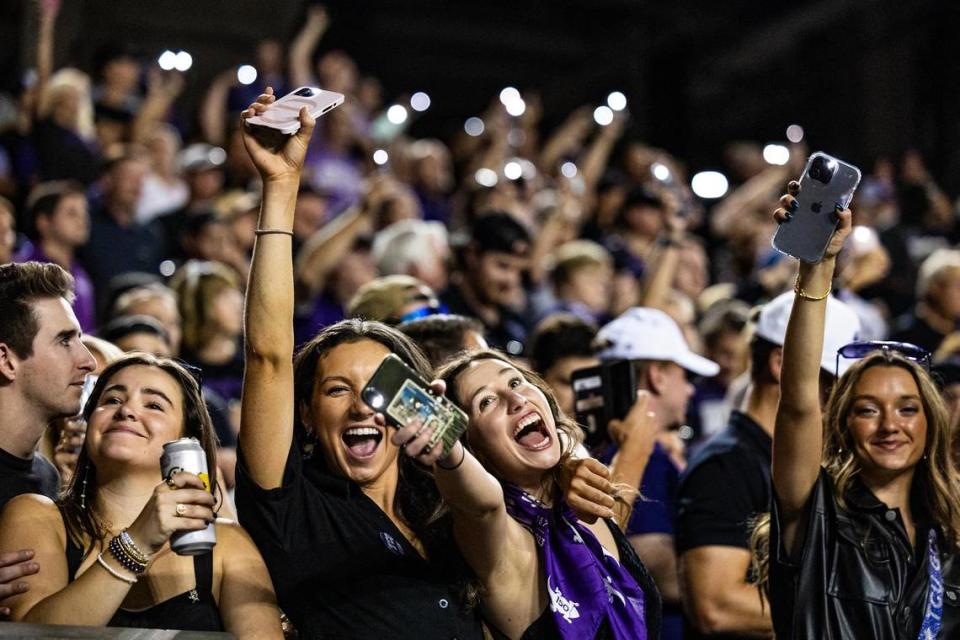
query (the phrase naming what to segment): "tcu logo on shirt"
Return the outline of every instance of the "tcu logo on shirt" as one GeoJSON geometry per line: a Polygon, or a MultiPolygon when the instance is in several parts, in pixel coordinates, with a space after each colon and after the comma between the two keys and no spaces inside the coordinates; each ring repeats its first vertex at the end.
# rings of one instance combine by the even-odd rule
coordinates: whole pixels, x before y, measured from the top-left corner
{"type": "Polygon", "coordinates": [[[401,556],[405,554],[403,547],[401,545],[393,536],[386,532],[380,532],[380,537],[384,545],[388,550],[396,555],[401,556]]]}

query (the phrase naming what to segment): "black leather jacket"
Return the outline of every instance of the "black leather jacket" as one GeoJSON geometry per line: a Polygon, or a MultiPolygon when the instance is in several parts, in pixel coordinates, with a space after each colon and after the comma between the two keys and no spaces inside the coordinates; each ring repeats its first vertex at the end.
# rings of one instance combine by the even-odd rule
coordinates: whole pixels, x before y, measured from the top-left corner
{"type": "MultiPolygon", "coordinates": [[[[821,471],[808,505],[806,530],[801,557],[789,559],[781,542],[775,497],[771,523],[769,582],[771,612],[778,640],[797,639],[845,640],[850,639],[893,640],[916,640],[922,623],[927,592],[929,557],[927,539],[931,523],[916,513],[916,549],[910,545],[899,510],[889,509],[857,480],[852,481],[844,509],[837,504],[834,484],[825,470],[821,471]]],[[[939,638],[960,638],[960,563],[952,550],[946,549],[942,537],[939,544],[944,584],[943,620],[939,638]]]]}

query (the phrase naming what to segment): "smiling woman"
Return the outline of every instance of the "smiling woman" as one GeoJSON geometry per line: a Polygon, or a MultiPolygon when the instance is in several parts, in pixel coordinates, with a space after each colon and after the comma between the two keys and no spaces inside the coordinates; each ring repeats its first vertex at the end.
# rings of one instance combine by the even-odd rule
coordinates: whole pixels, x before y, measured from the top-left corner
{"type": "Polygon", "coordinates": [[[208,488],[200,477],[184,471],[162,480],[159,460],[165,443],[189,436],[201,442],[211,468],[215,467],[216,437],[196,380],[177,362],[144,354],[131,354],[104,368],[83,411],[88,430],[71,485],[57,504],[37,495],[23,495],[9,502],[0,519],[0,545],[4,548],[34,547],[41,572],[26,579],[30,590],[10,600],[13,619],[31,622],[231,632],[240,637],[282,637],[279,615],[266,567],[251,540],[235,523],[216,521],[217,545],[213,551],[191,557],[172,554],[168,541],[174,533],[202,530],[215,521],[216,478],[208,488]]]}
{"type": "MultiPolygon", "coordinates": [[[[431,434],[414,421],[393,435],[394,442],[403,442],[406,455],[434,465],[439,490],[452,510],[455,538],[481,585],[481,606],[494,637],[533,640],[541,638],[643,640],[660,637],[660,597],[652,580],[621,530],[611,521],[580,522],[562,496],[556,479],[563,459],[570,456],[579,441],[579,428],[561,412],[547,384],[500,352],[482,349],[459,356],[437,372],[449,395],[468,415],[469,422],[463,445],[458,443],[441,459],[437,452],[424,447],[431,434]]],[[[614,493],[610,482],[599,492],[614,493]]]]}
{"type": "MultiPolygon", "coordinates": [[[[347,320],[326,328],[301,348],[293,360],[293,313],[294,289],[290,234],[305,149],[314,124],[304,110],[299,133],[272,147],[265,131],[244,127],[244,142],[264,182],[263,202],[247,294],[246,352],[236,496],[239,516],[261,549],[278,590],[281,605],[303,637],[444,639],[454,637],[477,640],[483,636],[477,611],[467,606],[468,571],[453,542],[448,517],[444,516],[436,487],[426,470],[407,457],[398,458],[399,449],[387,436],[387,428],[361,400],[360,392],[387,354],[394,353],[422,376],[430,370],[422,354],[405,335],[381,323],[347,320]]],[[[245,115],[262,112],[274,99],[265,94],[245,115]]]]}
{"type": "MultiPolygon", "coordinates": [[[[960,582],[960,478],[950,456],[950,430],[946,408],[927,370],[912,359],[916,346],[880,342],[838,380],[823,413],[820,406],[819,378],[827,302],[837,255],[851,229],[851,211],[838,211],[839,224],[821,263],[801,264],[784,345],[780,383],[781,393],[774,430],[772,475],[774,499],[770,518],[768,552],[761,554],[760,567],[768,557],[768,589],[774,627],[778,637],[841,639],[866,635],[882,640],[906,637],[953,638],[960,632],[959,586],[960,582]]],[[[794,181],[774,216],[783,223],[800,188],[794,181]]],[[[761,533],[756,534],[759,549],[764,547],[761,533]]]]}

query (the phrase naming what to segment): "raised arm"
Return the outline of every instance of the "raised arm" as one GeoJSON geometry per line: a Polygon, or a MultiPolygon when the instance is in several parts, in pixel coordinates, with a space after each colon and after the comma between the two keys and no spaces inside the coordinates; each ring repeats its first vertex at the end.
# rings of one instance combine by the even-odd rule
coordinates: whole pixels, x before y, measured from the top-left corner
{"type": "Polygon", "coordinates": [[[166,118],[173,104],[182,92],[184,87],[184,76],[178,72],[162,72],[158,69],[153,69],[150,75],[147,95],[133,123],[132,130],[132,143],[144,144],[157,125],[166,118]]]}
{"type": "Polygon", "coordinates": [[[199,116],[201,128],[205,138],[209,143],[220,146],[224,145],[227,138],[226,121],[228,110],[228,98],[230,90],[236,83],[236,71],[232,68],[224,71],[216,76],[208,89],[201,106],[199,116]]]}
{"type": "Polygon", "coordinates": [[[310,85],[314,80],[312,69],[311,59],[314,52],[329,24],[329,19],[325,8],[321,5],[314,5],[309,8],[305,25],[292,42],[288,57],[290,78],[294,86],[310,85]]]}
{"type": "Polygon", "coordinates": [[[40,120],[47,117],[50,111],[50,103],[46,88],[53,72],[54,38],[55,24],[60,7],[60,0],[39,0],[38,5],[40,9],[36,59],[37,71],[35,109],[35,119],[40,120]]]}
{"type": "MultiPolygon", "coordinates": [[[[293,436],[293,423],[295,415],[292,360],[294,345],[293,323],[294,291],[292,260],[292,227],[301,171],[307,147],[315,122],[303,108],[300,114],[301,128],[294,136],[285,136],[271,130],[254,129],[244,123],[243,136],[244,144],[263,181],[263,197],[246,296],[245,313],[245,366],[239,439],[248,471],[256,483],[266,489],[279,488],[293,436]]],[[[245,119],[261,112],[275,100],[270,88],[241,116],[245,119]]]]}
{"type": "MultiPolygon", "coordinates": [[[[803,510],[818,477],[822,456],[822,420],[819,390],[819,374],[827,303],[826,294],[831,290],[836,257],[851,229],[851,211],[838,211],[840,222],[822,261],[816,264],[801,263],[793,307],[786,332],[780,381],[781,395],[775,423],[772,471],[773,485],[778,501],[785,545],[792,554],[797,548],[803,510]]],[[[779,224],[786,221],[795,196],[799,191],[799,184],[791,181],[788,194],[781,199],[781,208],[774,213],[779,224]]]]}
{"type": "Polygon", "coordinates": [[[329,275],[351,249],[358,235],[370,228],[369,217],[370,207],[362,203],[347,211],[325,226],[313,233],[301,249],[296,259],[295,267],[297,284],[302,287],[302,291],[307,298],[312,298],[320,294],[327,282],[329,275]]]}

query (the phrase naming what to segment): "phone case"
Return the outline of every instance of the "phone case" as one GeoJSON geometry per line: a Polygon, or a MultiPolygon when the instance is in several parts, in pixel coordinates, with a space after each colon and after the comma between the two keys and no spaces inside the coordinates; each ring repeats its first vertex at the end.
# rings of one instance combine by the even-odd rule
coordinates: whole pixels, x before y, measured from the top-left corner
{"type": "Polygon", "coordinates": [[[613,360],[597,366],[574,371],[570,377],[574,393],[575,409],[577,422],[585,432],[585,445],[589,448],[593,447],[607,439],[606,429],[610,419],[623,419],[636,400],[636,382],[634,369],[630,360],[613,360]]]}
{"type": "Polygon", "coordinates": [[[361,392],[361,397],[371,408],[383,414],[389,423],[396,427],[404,427],[411,419],[420,418],[424,427],[434,427],[434,432],[430,442],[431,446],[442,440],[445,455],[467,429],[468,417],[462,410],[446,397],[434,395],[429,389],[429,384],[421,378],[397,356],[390,354],[383,361],[361,392]]]}
{"type": "Polygon", "coordinates": [[[264,126],[275,129],[285,134],[294,134],[300,129],[299,116],[299,110],[306,105],[311,116],[317,118],[343,103],[345,98],[342,94],[324,90],[314,87],[301,87],[273,102],[261,115],[249,118],[245,121],[252,125],[264,126]]]}
{"type": "Polygon", "coordinates": [[[774,236],[772,243],[775,249],[809,263],[816,263],[821,261],[838,222],[834,206],[838,204],[847,209],[861,178],[861,173],[858,168],[822,152],[817,152],[810,156],[800,179],[801,190],[797,196],[798,207],[790,220],[781,224],[774,236]]]}

